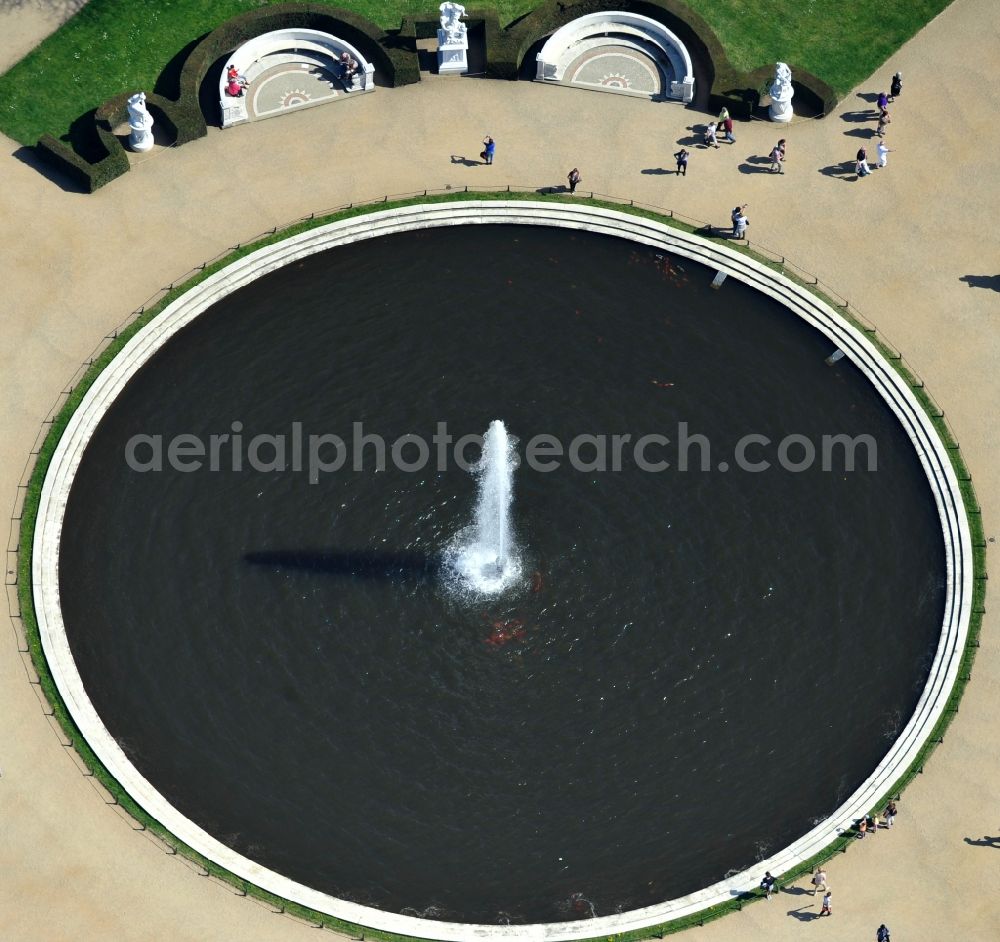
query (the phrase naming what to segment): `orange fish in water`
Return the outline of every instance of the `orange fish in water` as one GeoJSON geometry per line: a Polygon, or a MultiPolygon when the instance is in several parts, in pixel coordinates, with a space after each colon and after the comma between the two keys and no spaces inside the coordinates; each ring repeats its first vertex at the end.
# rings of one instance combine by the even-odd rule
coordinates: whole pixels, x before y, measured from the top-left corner
{"type": "Polygon", "coordinates": [[[538,593],[543,590],[544,583],[544,579],[541,571],[535,571],[533,574],[531,588],[532,593],[538,593]]]}
{"type": "Polygon", "coordinates": [[[519,618],[513,619],[501,619],[493,621],[491,630],[488,636],[484,639],[484,643],[499,647],[503,646],[510,641],[523,639],[526,635],[526,631],[523,620],[519,618]]]}
{"type": "Polygon", "coordinates": [[[674,386],[674,383],[662,382],[654,379],[651,380],[652,384],[660,388],[670,388],[674,386]]]}

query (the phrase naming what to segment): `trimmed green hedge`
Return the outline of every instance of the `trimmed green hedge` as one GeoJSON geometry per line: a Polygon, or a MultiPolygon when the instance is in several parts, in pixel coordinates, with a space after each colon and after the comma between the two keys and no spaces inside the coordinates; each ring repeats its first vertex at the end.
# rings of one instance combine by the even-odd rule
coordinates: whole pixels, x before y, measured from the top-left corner
{"type": "MultiPolygon", "coordinates": [[[[409,84],[420,80],[415,52],[363,17],[349,11],[314,3],[289,3],[250,11],[232,18],[200,40],[188,54],[178,78],[179,96],[177,100],[147,92],[147,105],[179,146],[207,135],[207,125],[200,101],[201,87],[215,61],[254,37],[275,30],[296,27],[316,29],[333,34],[358,48],[393,86],[409,84]]],[[[133,92],[125,92],[111,98],[80,120],[87,146],[85,153],[46,134],[36,145],[39,153],[78,183],[88,192],[92,192],[129,170],[129,161],[122,144],[110,130],[126,117],[123,103],[133,92]]]]}

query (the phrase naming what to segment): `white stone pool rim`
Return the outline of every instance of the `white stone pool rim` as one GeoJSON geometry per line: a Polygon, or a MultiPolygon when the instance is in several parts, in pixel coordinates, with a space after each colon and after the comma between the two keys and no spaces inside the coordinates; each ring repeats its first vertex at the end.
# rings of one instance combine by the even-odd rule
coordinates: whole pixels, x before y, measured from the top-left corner
{"type": "Polygon", "coordinates": [[[940,719],[957,678],[972,611],[973,549],[961,491],[946,449],[914,392],[865,335],[808,290],[741,252],[651,219],[584,204],[525,201],[466,200],[391,208],[325,224],[252,252],[197,283],[140,329],[97,377],[70,418],[54,452],[44,481],[35,524],[32,564],[34,603],[42,646],[51,674],[74,722],[107,770],[145,811],[185,844],[239,877],[295,903],[348,922],[398,934],[438,940],[499,939],[587,939],[645,928],[697,913],[755,888],[765,869],[780,875],[817,854],[881,799],[910,766],[940,719]],[[130,378],[176,333],[219,300],[269,272],[302,258],[337,246],[385,235],[436,226],[482,224],[537,225],[570,228],[623,238],[690,259],[743,282],[778,301],[821,332],[861,370],[896,415],[910,439],[927,476],[939,513],[946,556],[946,594],[942,631],[927,682],[911,719],[872,774],[834,813],[793,844],[747,870],[684,897],[619,914],[580,921],[522,925],[483,925],[441,922],[396,914],[338,899],[284,877],[225,846],[176,810],[134,767],[103,724],[87,694],[72,657],[62,618],[59,588],[59,549],[64,516],[73,480],[92,433],[130,378]]]}

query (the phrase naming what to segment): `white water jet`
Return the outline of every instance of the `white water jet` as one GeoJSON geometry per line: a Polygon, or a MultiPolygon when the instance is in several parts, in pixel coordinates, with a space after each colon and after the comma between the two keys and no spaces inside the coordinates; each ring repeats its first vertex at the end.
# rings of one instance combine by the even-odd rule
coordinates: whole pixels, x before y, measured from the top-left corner
{"type": "Polygon", "coordinates": [[[521,565],[514,538],[511,517],[513,494],[513,477],[518,461],[514,440],[509,436],[503,422],[494,419],[484,436],[482,458],[472,470],[477,477],[478,491],[473,524],[462,531],[453,542],[447,555],[449,567],[465,589],[480,594],[496,594],[511,585],[520,575],[521,565]]]}

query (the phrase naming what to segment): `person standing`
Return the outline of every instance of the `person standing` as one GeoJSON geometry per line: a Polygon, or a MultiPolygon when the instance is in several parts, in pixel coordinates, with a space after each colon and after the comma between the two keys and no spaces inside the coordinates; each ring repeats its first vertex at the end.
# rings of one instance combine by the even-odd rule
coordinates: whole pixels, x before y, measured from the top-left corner
{"type": "Polygon", "coordinates": [[[821,911],[820,911],[819,916],[828,916],[832,915],[832,896],[829,890],[827,890],[823,898],[821,911]]]}
{"type": "Polygon", "coordinates": [[[731,214],[732,228],[732,233],[734,238],[743,238],[749,222],[744,212],[748,204],[735,207],[731,214]]]}
{"type": "Polygon", "coordinates": [[[897,813],[895,802],[890,800],[887,805],[884,814],[886,821],[886,825],[889,829],[893,827],[895,817],[897,813]]]}
{"type": "Polygon", "coordinates": [[[735,138],[733,135],[733,122],[726,109],[722,109],[726,112],[726,116],[723,122],[723,126],[725,131],[725,138],[730,144],[735,143],[735,138]]]}
{"type": "Polygon", "coordinates": [[[571,194],[575,193],[575,190],[581,179],[580,171],[576,168],[573,168],[568,175],[569,191],[571,194]]]}
{"type": "Polygon", "coordinates": [[[718,150],[719,146],[716,136],[717,124],[714,120],[706,127],[705,134],[705,142],[707,146],[712,146],[718,150]]]}
{"type": "Polygon", "coordinates": [[[884,139],[879,141],[877,147],[878,161],[877,166],[884,169],[887,165],[887,154],[893,151],[887,147],[887,143],[884,139]]]}
{"type": "Polygon", "coordinates": [[[885,924],[881,924],[876,932],[876,942],[890,942],[890,932],[885,924]]]}
{"type": "Polygon", "coordinates": [[[863,146],[857,151],[856,164],[856,172],[859,178],[869,175],[870,169],[867,163],[867,154],[866,150],[863,146]]]}
{"type": "Polygon", "coordinates": [[[675,174],[686,176],[686,171],[689,157],[689,153],[686,149],[683,148],[674,154],[677,169],[675,174]]]}
{"type": "Polygon", "coordinates": [[[886,109],[889,101],[889,96],[885,92],[881,92],[878,96],[876,104],[880,112],[886,109]]]}
{"type": "Polygon", "coordinates": [[[760,887],[765,893],[765,899],[770,900],[776,883],[776,878],[772,876],[770,872],[767,871],[761,881],[760,887]]]}
{"type": "Polygon", "coordinates": [[[784,140],[778,142],[772,150],[770,154],[771,165],[770,172],[783,173],[782,165],[784,160],[784,140]]]}
{"type": "Polygon", "coordinates": [[[901,72],[896,72],[893,77],[890,88],[890,94],[889,101],[892,102],[897,97],[901,95],[902,83],[902,76],[901,72]]]}
{"type": "Polygon", "coordinates": [[[496,146],[494,139],[489,134],[483,139],[484,149],[482,156],[487,165],[492,165],[494,157],[496,146]]]}
{"type": "Polygon", "coordinates": [[[891,117],[887,109],[882,109],[882,110],[879,116],[876,134],[880,137],[884,136],[886,126],[891,122],[891,117]]]}
{"type": "Polygon", "coordinates": [[[818,867],[813,874],[811,881],[813,886],[812,894],[814,897],[819,890],[826,892],[828,888],[827,881],[827,876],[825,871],[822,867],[818,867]]]}

